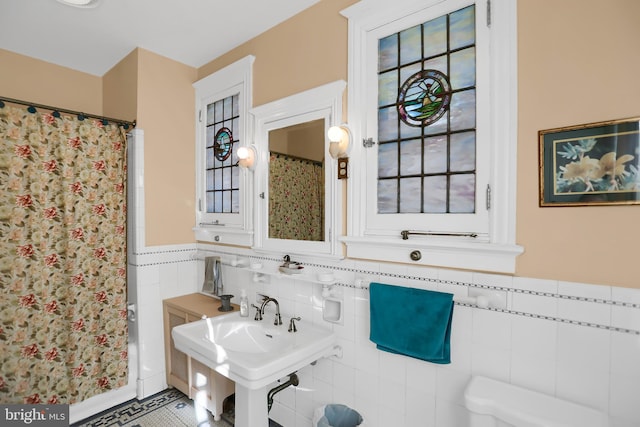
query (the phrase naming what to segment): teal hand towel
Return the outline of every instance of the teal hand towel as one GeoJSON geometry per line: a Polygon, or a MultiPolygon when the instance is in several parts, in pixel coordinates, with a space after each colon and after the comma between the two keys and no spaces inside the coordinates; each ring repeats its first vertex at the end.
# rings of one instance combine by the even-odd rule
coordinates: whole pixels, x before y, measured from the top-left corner
{"type": "Polygon", "coordinates": [[[450,364],[450,342],[451,324],[453,312],[453,294],[390,285],[378,283],[371,283],[369,288],[370,296],[370,340],[377,344],[377,348],[384,351],[400,354],[427,361],[440,364],[450,364]]]}

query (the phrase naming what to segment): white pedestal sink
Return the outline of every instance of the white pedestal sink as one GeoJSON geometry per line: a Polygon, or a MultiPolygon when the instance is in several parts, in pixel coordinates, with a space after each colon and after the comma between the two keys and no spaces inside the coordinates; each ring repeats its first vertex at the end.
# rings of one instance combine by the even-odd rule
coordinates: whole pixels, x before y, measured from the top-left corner
{"type": "Polygon", "coordinates": [[[173,327],[172,336],[177,349],[208,366],[236,383],[235,427],[268,427],[267,392],[267,385],[321,358],[339,354],[339,350],[335,345],[336,337],[331,331],[322,329],[308,322],[302,321],[297,322],[297,332],[289,333],[285,325],[275,326],[268,320],[256,321],[251,318],[240,317],[238,312],[173,327]]]}

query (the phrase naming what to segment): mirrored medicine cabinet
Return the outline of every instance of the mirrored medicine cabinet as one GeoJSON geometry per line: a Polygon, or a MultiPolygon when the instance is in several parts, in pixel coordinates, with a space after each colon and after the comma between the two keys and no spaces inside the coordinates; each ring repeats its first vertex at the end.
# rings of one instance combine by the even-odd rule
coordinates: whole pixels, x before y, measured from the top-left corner
{"type": "Polygon", "coordinates": [[[342,257],[342,248],[336,237],[342,231],[341,184],[337,179],[337,162],[329,156],[327,133],[328,127],[342,123],[342,98],[346,83],[342,81],[337,81],[253,108],[250,112],[254,120],[254,141],[257,154],[257,162],[254,172],[254,248],[260,250],[303,255],[323,255],[329,257],[342,257]]]}

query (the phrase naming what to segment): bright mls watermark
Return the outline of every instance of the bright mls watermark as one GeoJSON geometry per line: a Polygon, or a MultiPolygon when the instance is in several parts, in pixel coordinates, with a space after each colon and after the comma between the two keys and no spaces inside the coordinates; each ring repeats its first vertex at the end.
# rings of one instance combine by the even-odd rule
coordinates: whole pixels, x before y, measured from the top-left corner
{"type": "Polygon", "coordinates": [[[69,404],[47,405],[38,405],[0,404],[0,425],[4,427],[16,426],[55,427],[69,427],[69,404]]]}

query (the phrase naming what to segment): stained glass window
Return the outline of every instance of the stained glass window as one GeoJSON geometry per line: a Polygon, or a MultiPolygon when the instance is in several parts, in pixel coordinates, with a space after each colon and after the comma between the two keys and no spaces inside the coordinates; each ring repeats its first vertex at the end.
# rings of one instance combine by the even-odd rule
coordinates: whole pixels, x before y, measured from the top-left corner
{"type": "Polygon", "coordinates": [[[476,188],[476,105],[475,6],[472,5],[380,39],[378,47],[378,213],[475,213],[476,188]]]}
{"type": "Polygon", "coordinates": [[[237,164],[236,148],[239,147],[239,140],[234,136],[239,134],[238,130],[239,122],[239,107],[238,94],[217,101],[207,105],[206,124],[206,213],[239,213],[239,168],[237,164]]]}

